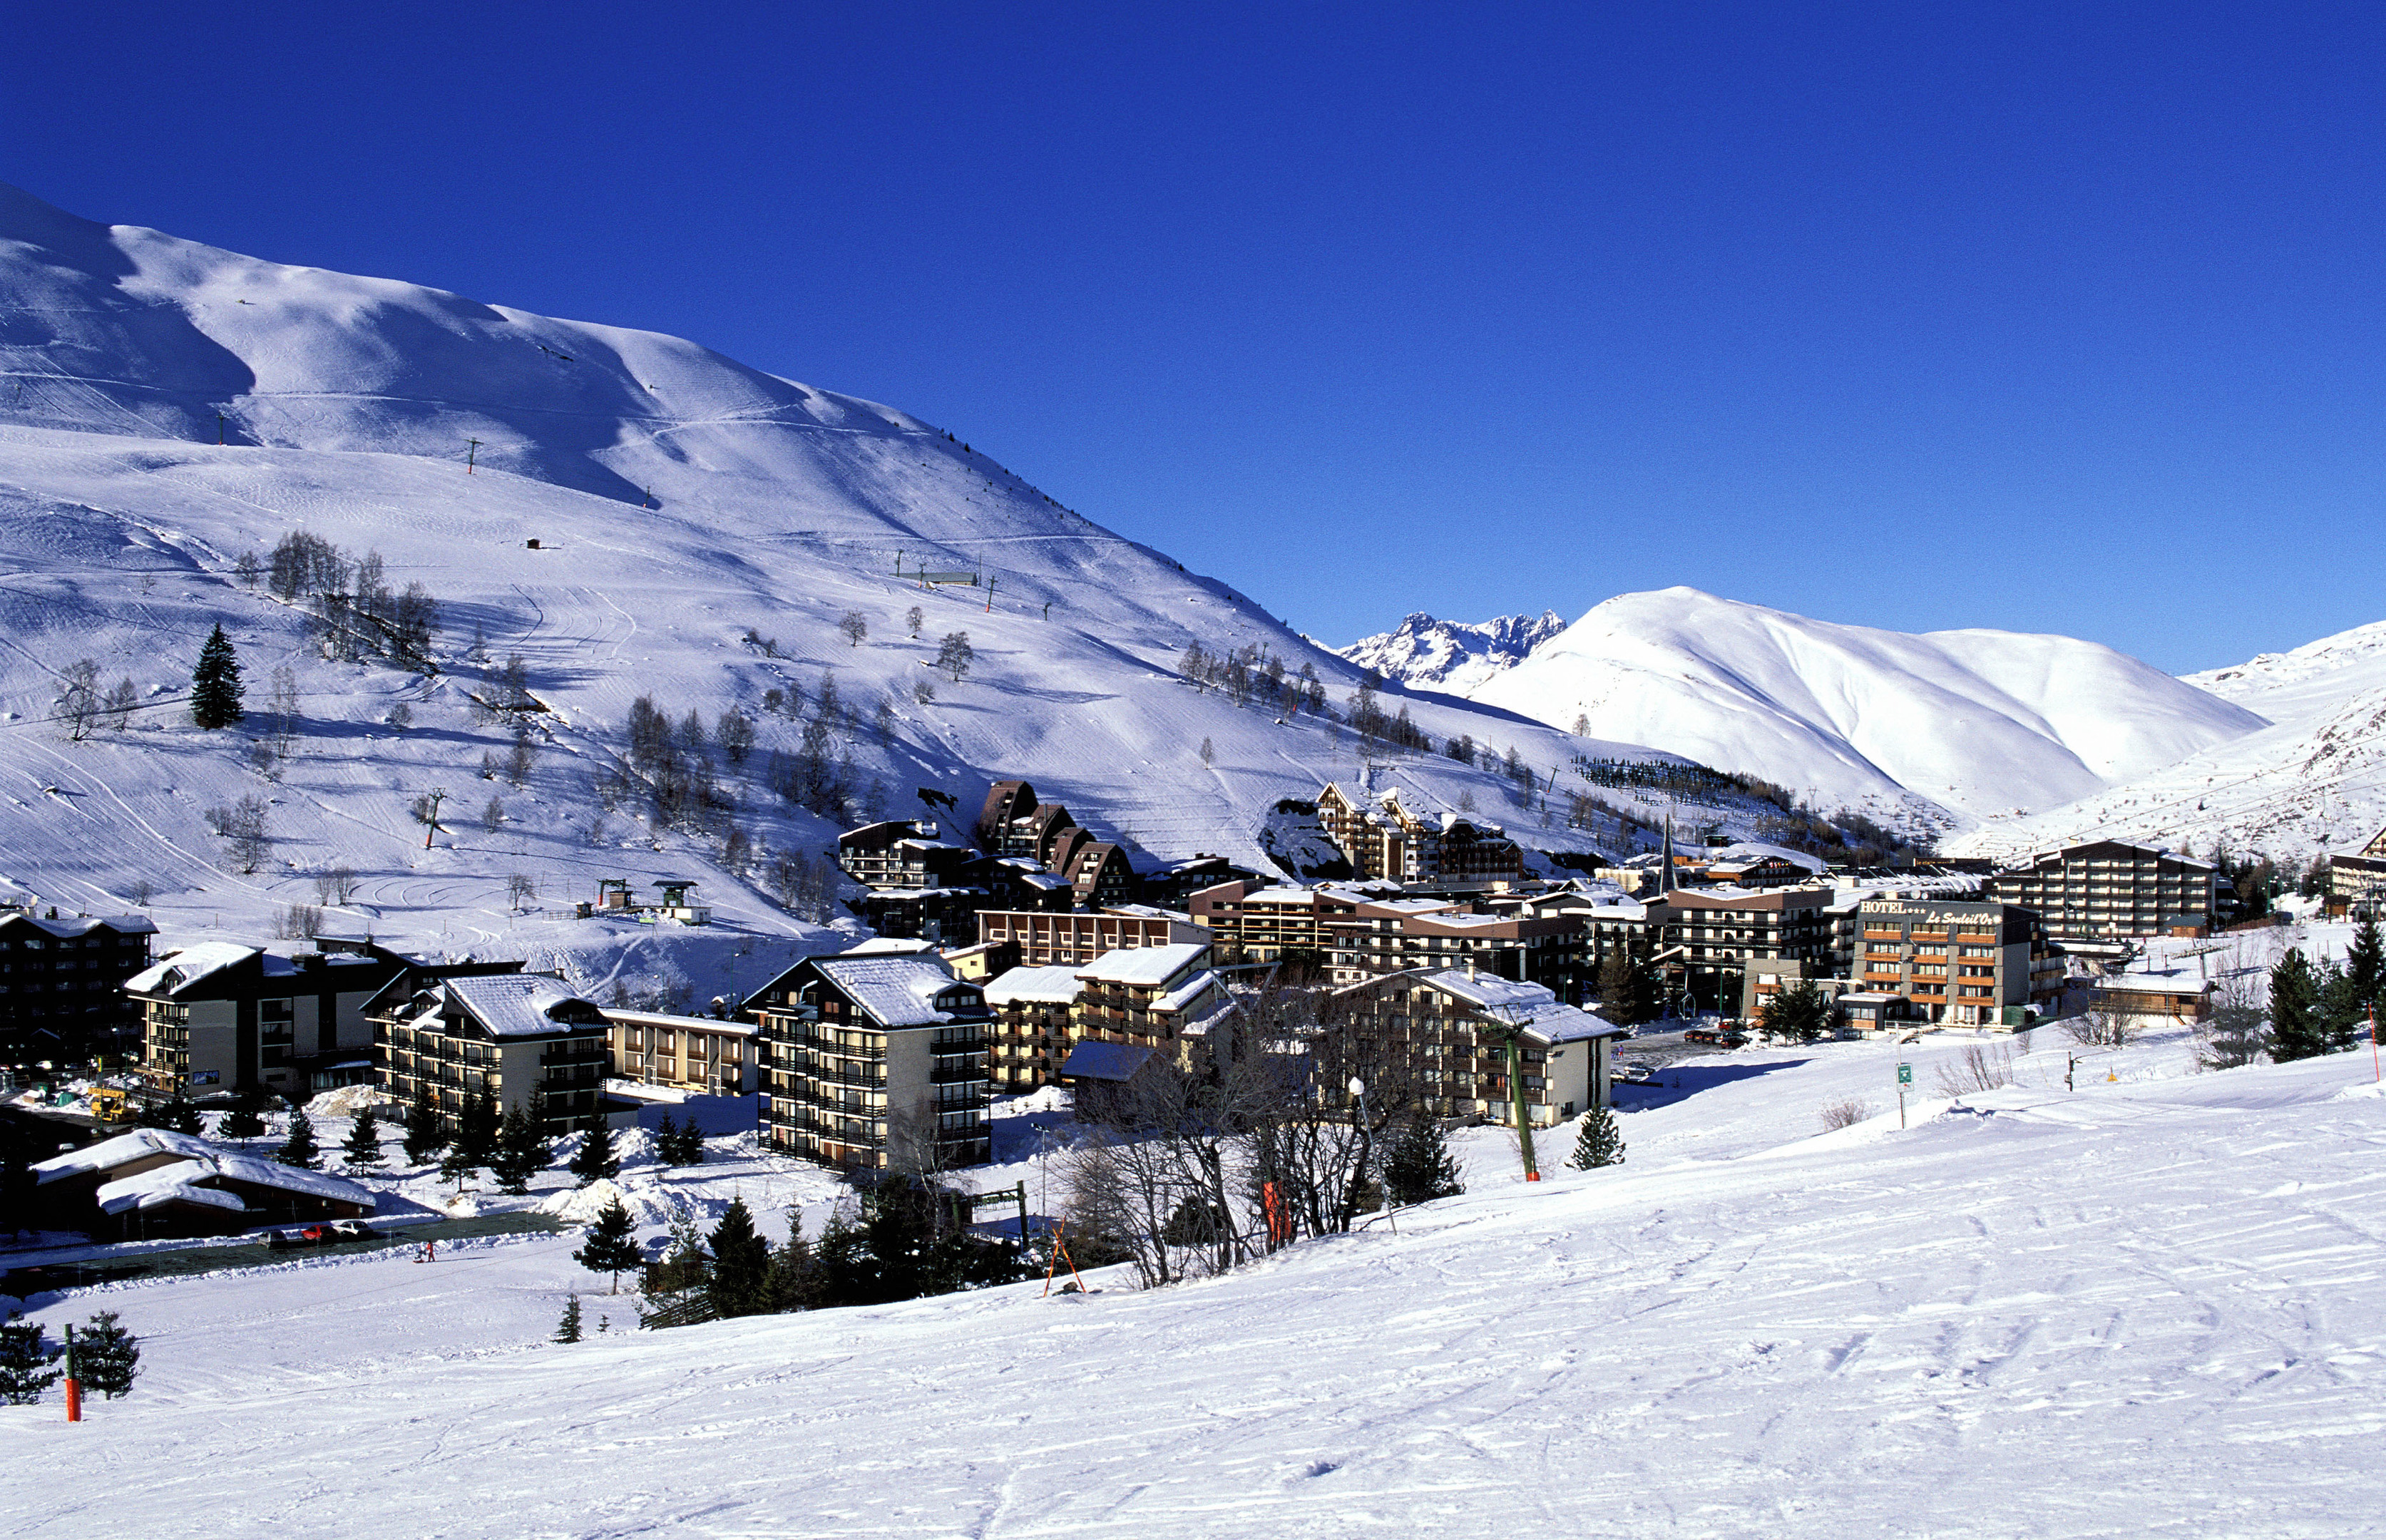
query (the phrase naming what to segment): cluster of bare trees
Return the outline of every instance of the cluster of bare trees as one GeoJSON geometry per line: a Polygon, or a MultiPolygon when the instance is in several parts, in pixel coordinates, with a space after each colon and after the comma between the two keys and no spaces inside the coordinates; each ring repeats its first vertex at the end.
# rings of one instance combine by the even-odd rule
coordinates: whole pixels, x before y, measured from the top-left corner
{"type": "Polygon", "coordinates": [[[1288,676],[1284,661],[1260,644],[1250,644],[1224,654],[1212,653],[1196,641],[1188,645],[1178,663],[1179,677],[1199,691],[1218,688],[1239,708],[1256,703],[1288,719],[1304,708],[1313,715],[1327,715],[1326,695],[1312,665],[1305,662],[1297,676],[1288,676]]]}
{"type": "MultiPolygon", "coordinates": [[[[377,657],[406,668],[429,668],[440,624],[439,606],[421,582],[409,582],[402,592],[392,590],[383,560],[376,550],[353,562],[333,544],[304,531],[293,531],[277,542],[262,571],[269,591],[284,601],[303,605],[310,616],[309,638],[326,659],[354,662],[377,657]]],[[[254,583],[258,570],[253,557],[243,557],[239,570],[244,581],[254,583]]]]}
{"type": "Polygon", "coordinates": [[[245,795],[232,804],[211,808],[204,815],[210,831],[226,841],[228,853],[236,869],[244,874],[254,872],[271,849],[272,840],[268,829],[268,804],[256,795],[245,795]]]}
{"type": "Polygon", "coordinates": [[[129,728],[132,712],[138,707],[138,693],[128,676],[103,693],[98,682],[98,669],[94,659],[83,658],[62,670],[56,704],[58,719],[66,724],[70,741],[80,742],[88,738],[94,730],[104,727],[120,732],[129,728]]]}
{"type": "Polygon", "coordinates": [[[1385,1157],[1405,1133],[1424,1125],[1438,1148],[1438,1128],[1424,1113],[1413,1071],[1370,1050],[1368,1038],[1297,991],[1248,1003],[1233,1044],[1222,1044],[1211,1066],[1195,1072],[1157,1058],[1110,1095],[1086,1097],[1089,1133],[1066,1157],[1067,1232],[1078,1255],[1131,1260],[1147,1287],[1222,1271],[1300,1238],[1343,1232],[1385,1203],[1385,1157]]]}

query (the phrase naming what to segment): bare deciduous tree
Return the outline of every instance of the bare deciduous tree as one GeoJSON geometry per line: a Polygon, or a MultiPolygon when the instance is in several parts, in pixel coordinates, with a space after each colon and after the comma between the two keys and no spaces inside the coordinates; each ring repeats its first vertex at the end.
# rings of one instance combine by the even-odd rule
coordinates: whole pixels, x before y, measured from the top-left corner
{"type": "Polygon", "coordinates": [[[1859,1098],[1849,1097],[1824,1105],[1819,1112],[1820,1122],[1827,1131],[1850,1127],[1865,1121],[1872,1115],[1869,1104],[1859,1098]]]}
{"type": "Polygon", "coordinates": [[[923,607],[915,605],[907,611],[905,619],[910,635],[916,638],[920,633],[924,621],[924,612],[923,607]]]}
{"type": "Polygon", "coordinates": [[[102,705],[97,681],[97,666],[94,659],[84,658],[69,665],[61,671],[57,702],[58,719],[66,724],[69,741],[82,742],[89,736],[100,716],[102,705]]]}
{"type": "Polygon", "coordinates": [[[316,873],[315,887],[318,903],[324,906],[345,905],[351,899],[357,888],[357,879],[352,870],[345,866],[334,866],[316,873]]]}
{"type": "Polygon", "coordinates": [[[1979,1044],[1969,1045],[1952,1061],[1940,1064],[1936,1072],[1938,1087],[1942,1095],[1956,1097],[1997,1089],[2013,1083],[2010,1048],[2000,1045],[1993,1052],[1979,1044]]]}
{"type": "Polygon", "coordinates": [[[838,623],[838,630],[848,640],[850,646],[858,647],[868,635],[868,627],[866,619],[860,611],[848,609],[841,617],[838,623]]]}
{"type": "Polygon", "coordinates": [[[271,848],[271,838],[268,831],[268,806],[261,797],[247,794],[232,805],[210,808],[205,816],[211,830],[227,841],[229,853],[239,871],[252,873],[271,848]]]}
{"type": "Polygon", "coordinates": [[[2129,1014],[2105,1008],[2097,1008],[2062,1023],[2066,1035],[2076,1044],[2083,1046],[2117,1047],[2126,1045],[2134,1034],[2133,1023],[2129,1014]]]}

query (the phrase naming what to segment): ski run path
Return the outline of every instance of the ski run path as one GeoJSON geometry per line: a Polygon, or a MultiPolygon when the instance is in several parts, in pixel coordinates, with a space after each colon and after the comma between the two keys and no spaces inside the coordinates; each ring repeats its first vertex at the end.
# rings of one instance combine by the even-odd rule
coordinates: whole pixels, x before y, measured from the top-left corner
{"type": "MultiPolygon", "coordinates": [[[[2068,1041],[2042,1028],[2016,1058],[2016,1086],[1950,1101],[1936,1074],[1973,1040],[1827,1044],[1690,1060],[1622,1112],[1629,1163],[1589,1174],[1562,1168],[1572,1131],[1543,1138],[1544,1183],[1522,1184],[1505,1133],[1460,1135],[1471,1192],[1216,1279],[1150,1293],[1106,1271],[1090,1296],[1041,1298],[1035,1284],[924,1301],[547,1344],[567,1288],[620,1328],[633,1312],[570,1260],[570,1236],[462,1246],[426,1269],[396,1253],[35,1297],[31,1313],[56,1327],[109,1307],[147,1340],[138,1390],[70,1428],[57,1403],[0,1409],[0,1532],[13,1535],[816,1536],[1605,1535],[2344,1535],[2379,1534],[2386,1491],[2386,1115],[2368,1052],[2200,1075],[2178,1035],[2082,1060],[2076,1093],[2062,1088],[2068,1041]],[[1818,1108],[1849,1096],[1869,1100],[1870,1121],[1823,1133],[1818,1108]],[[1901,1053],[1916,1068],[1907,1131],[1898,1131],[1892,1069],[1901,1053]]],[[[816,1232],[835,1185],[723,1138],[698,1171],[660,1172],[637,1153],[622,1183],[657,1213],[672,1183],[711,1213],[736,1190],[772,1224],[792,1198],[816,1232]]],[[[999,1166],[971,1173],[988,1190],[1023,1178],[1044,1209],[1034,1129],[1008,1103],[999,1166]]]]}

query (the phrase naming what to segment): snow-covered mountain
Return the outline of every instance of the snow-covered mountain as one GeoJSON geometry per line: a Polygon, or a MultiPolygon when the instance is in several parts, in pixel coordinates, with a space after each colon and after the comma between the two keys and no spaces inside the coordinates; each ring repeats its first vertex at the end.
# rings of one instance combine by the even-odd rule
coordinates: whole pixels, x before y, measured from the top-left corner
{"type": "Polygon", "coordinates": [[[1472,692],[1473,698],[1600,737],[1650,745],[1721,769],[1763,776],[1827,808],[1841,805],[1906,816],[1950,813],[1964,822],[2055,808],[2263,728],[2263,716],[2112,650],[2071,638],[1970,629],[1917,635],[1820,621],[1679,587],[1612,598],[1472,692]]]}
{"type": "Polygon", "coordinates": [[[1501,672],[1518,664],[1537,647],[1563,630],[1566,622],[1553,610],[1545,610],[1539,617],[1502,616],[1478,625],[1441,620],[1423,612],[1409,614],[1395,631],[1370,636],[1334,651],[1362,669],[1373,668],[1386,680],[1461,695],[1469,695],[1501,672]]]}
{"type": "Polygon", "coordinates": [[[2219,742],[2182,759],[2032,818],[1978,830],[1955,845],[1964,853],[2006,856],[2092,835],[2191,843],[2201,851],[2221,843],[2238,851],[2264,851],[2280,858],[2356,850],[2386,826],[2386,623],[2373,623],[2243,664],[2186,676],[2184,682],[2269,720],[2262,730],[2219,742]]]}
{"type": "MultiPolygon", "coordinates": [[[[652,828],[596,786],[617,769],[634,698],[710,726],[734,707],[761,724],[743,767],[712,753],[738,829],[769,848],[819,853],[834,829],[768,789],[770,756],[795,754],[833,679],[830,756],[850,761],[860,813],[871,788],[916,813],[915,785],[955,795],[967,818],[991,779],[1020,774],[1146,861],[1211,850],[1261,864],[1259,832],[1273,803],[1357,770],[1350,734],[1304,712],[1288,720],[1178,682],[1174,661],[1192,640],[1219,654],[1251,645],[1316,671],[1338,701],[1361,670],[1300,639],[1237,592],[1077,516],[982,454],[901,411],[772,377],[678,338],[529,314],[415,285],[268,263],[137,228],[98,226],[7,188],[0,196],[0,877],[69,908],[119,909],[148,891],[168,931],[215,922],[253,934],[278,905],[316,901],[315,874],[342,866],[358,874],[345,918],[384,934],[520,947],[577,945],[578,931],[539,932],[504,898],[512,874],[534,878],[544,908],[591,895],[597,877],[697,877],[726,921],[785,928],[753,864],[723,868],[723,835],[652,828]],[[383,562],[392,589],[420,581],[442,607],[433,672],[325,659],[302,609],[240,574],[294,530],[383,562]],[[251,722],[233,732],[198,733],[180,704],[200,641],[220,622],[245,664],[251,722]],[[512,744],[472,706],[509,654],[526,666],[536,767],[521,788],[480,777],[512,744]],[[104,689],[128,677],[145,708],[76,743],[53,705],[71,666],[89,658],[104,689]],[[246,795],[267,800],[274,848],[253,874],[232,873],[205,815],[246,795]],[[250,762],[279,668],[296,692],[294,756],[250,762]],[[427,851],[408,805],[434,787],[448,793],[446,833],[427,851]],[[970,637],[975,664],[959,682],[934,663],[950,632],[970,637]],[[973,573],[978,584],[922,586],[922,570],[973,573]],[[801,713],[771,713],[771,691],[800,698],[801,713]],[[465,656],[477,629],[490,661],[465,656]]],[[[1576,745],[1562,734],[1451,701],[1417,701],[1416,725],[1559,764],[1576,745]]],[[[1435,755],[1400,776],[1425,805],[1495,804],[1508,783],[1435,755]]]]}

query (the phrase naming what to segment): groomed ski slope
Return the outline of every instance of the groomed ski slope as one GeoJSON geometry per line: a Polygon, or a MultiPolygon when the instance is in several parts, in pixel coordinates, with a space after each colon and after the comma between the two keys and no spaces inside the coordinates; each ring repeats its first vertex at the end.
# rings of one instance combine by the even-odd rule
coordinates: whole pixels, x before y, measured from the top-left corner
{"type": "MultiPolygon", "coordinates": [[[[1931,1094],[1937,1068],[1968,1042],[1917,1044],[1913,1127],[1897,1131],[1890,1044],[1829,1044],[1694,1062],[1648,1109],[1624,1113],[1629,1164],[1524,1186],[1500,1133],[1469,1136],[1470,1194],[1212,1281],[1146,1294],[1108,1274],[1095,1296],[1037,1299],[1036,1287],[546,1346],[565,1287],[590,1288],[561,1240],[490,1246],[425,1270],[395,1259],[113,1288],[36,1308],[59,1321],[112,1307],[151,1339],[139,1393],[69,1429],[55,1406],[0,1409],[11,1466],[44,1475],[0,1491],[0,1524],[13,1534],[1136,1536],[1291,1535],[2349,1535],[2377,1533],[2386,1427],[2386,1100],[2374,1093],[2368,1053],[2196,1076],[2177,1036],[2090,1062],[2064,1092],[2065,1043],[2041,1030],[2014,1087],[1953,1103],[1931,1094]],[[1823,1134],[1819,1105],[1863,1095],[1882,1116],[1823,1134]]],[[[748,1201],[778,1201],[749,1171],[748,1201]]]]}

